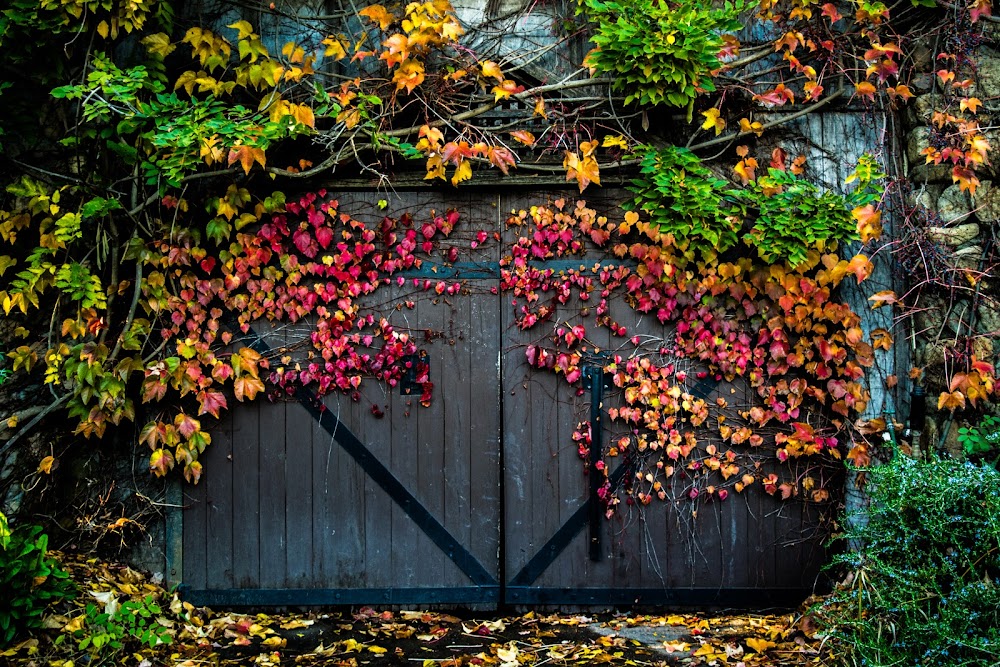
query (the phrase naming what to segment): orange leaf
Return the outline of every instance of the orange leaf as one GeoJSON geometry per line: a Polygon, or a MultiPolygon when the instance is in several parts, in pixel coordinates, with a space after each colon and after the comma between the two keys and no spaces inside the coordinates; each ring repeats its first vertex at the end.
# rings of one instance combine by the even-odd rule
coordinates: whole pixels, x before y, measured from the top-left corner
{"type": "Polygon", "coordinates": [[[393,80],[396,84],[396,91],[406,88],[408,93],[412,93],[413,89],[422,83],[425,77],[424,67],[421,62],[411,59],[401,63],[399,68],[393,76],[393,80]]]}
{"type": "Polygon", "coordinates": [[[516,84],[513,80],[504,80],[501,84],[492,88],[491,92],[493,92],[495,96],[495,102],[498,102],[502,99],[507,99],[512,95],[525,91],[524,86],[516,84]]]}
{"type": "Polygon", "coordinates": [[[874,267],[865,255],[856,255],[847,263],[846,272],[854,273],[859,284],[869,276],[874,267]]]}
{"type": "Polygon", "coordinates": [[[898,84],[897,86],[888,88],[887,91],[891,97],[899,97],[906,101],[913,97],[915,95],[908,86],[904,84],[898,84]]]}
{"type": "Polygon", "coordinates": [[[506,176],[510,166],[514,166],[516,162],[514,155],[511,151],[503,147],[490,147],[487,152],[488,157],[491,163],[502,171],[506,176]]]}
{"type": "Polygon", "coordinates": [[[957,165],[952,168],[952,176],[953,182],[958,184],[961,191],[968,191],[973,195],[980,183],[979,179],[971,169],[957,165]]]}
{"type": "Polygon", "coordinates": [[[199,482],[203,469],[202,464],[198,461],[194,461],[186,465],[183,472],[185,480],[195,485],[199,482]]]}
{"type": "Polygon", "coordinates": [[[535,103],[534,110],[534,116],[540,116],[543,118],[547,118],[547,114],[545,106],[545,102],[543,98],[538,98],[535,103]]]}
{"type": "Polygon", "coordinates": [[[890,332],[883,328],[876,328],[871,333],[872,346],[877,349],[889,350],[891,347],[893,342],[893,338],[890,332]]]}
{"type": "Polygon", "coordinates": [[[952,412],[957,408],[964,408],[966,404],[965,396],[959,391],[955,391],[951,392],[942,392],[939,397],[938,402],[938,410],[947,409],[952,412]]]}
{"type": "Polygon", "coordinates": [[[517,141],[527,146],[532,146],[535,142],[535,137],[531,132],[524,130],[517,130],[510,133],[511,136],[517,141]]]}
{"type": "Polygon", "coordinates": [[[55,458],[50,455],[45,457],[44,457],[38,466],[37,471],[46,474],[51,474],[52,467],[55,462],[55,458]]]}
{"type": "Polygon", "coordinates": [[[852,215],[855,219],[857,224],[857,231],[863,243],[879,238],[882,232],[881,217],[881,212],[876,210],[873,204],[868,204],[863,207],[857,207],[852,210],[852,215]]]}
{"type": "Polygon", "coordinates": [[[386,62],[388,67],[390,68],[406,60],[409,56],[409,41],[405,35],[397,33],[384,40],[382,45],[389,49],[378,57],[386,62]]]}
{"type": "Polygon", "coordinates": [[[257,394],[265,389],[263,383],[259,378],[248,376],[244,376],[234,380],[234,394],[237,400],[242,402],[246,399],[252,401],[257,394]]]}
{"type": "Polygon", "coordinates": [[[387,11],[385,7],[379,4],[375,4],[364,8],[359,11],[358,15],[365,17],[379,25],[380,29],[385,30],[396,20],[394,15],[387,11]]]}
{"type": "Polygon", "coordinates": [[[263,149],[243,145],[230,149],[228,160],[228,165],[231,165],[238,161],[243,168],[247,175],[255,162],[259,163],[261,167],[265,166],[266,160],[263,149]]]}
{"type": "Polygon", "coordinates": [[[968,98],[960,100],[960,108],[963,112],[968,109],[971,113],[976,114],[979,108],[982,104],[981,100],[975,97],[968,98]]]}
{"type": "Polygon", "coordinates": [[[763,127],[761,123],[757,121],[752,122],[746,118],[741,118],[739,122],[741,132],[748,133],[752,132],[758,136],[761,136],[763,132],[763,127]]]}
{"type": "Polygon", "coordinates": [[[881,307],[885,305],[891,305],[897,303],[898,298],[895,292],[891,290],[886,290],[875,293],[867,299],[873,303],[872,308],[873,310],[881,307]]]}
{"type": "Polygon", "coordinates": [[[873,101],[876,90],[874,85],[867,81],[863,81],[855,85],[855,94],[861,97],[865,97],[873,101]]]}
{"type": "Polygon", "coordinates": [[[757,168],[758,164],[755,158],[750,157],[743,160],[740,160],[734,168],[734,172],[740,176],[741,180],[744,185],[755,179],[755,169],[757,168]]]}

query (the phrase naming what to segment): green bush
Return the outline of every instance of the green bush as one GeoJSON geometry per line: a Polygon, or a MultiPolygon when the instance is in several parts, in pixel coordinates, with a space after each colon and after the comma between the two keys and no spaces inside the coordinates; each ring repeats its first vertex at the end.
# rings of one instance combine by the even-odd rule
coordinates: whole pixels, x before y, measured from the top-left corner
{"type": "MultiPolygon", "coordinates": [[[[960,428],[958,434],[958,440],[967,456],[976,459],[987,459],[995,456],[1000,447],[1000,418],[990,415],[985,415],[980,421],[978,425],[960,428]]],[[[996,466],[997,461],[993,461],[996,466]]]]}
{"type": "Polygon", "coordinates": [[[838,557],[835,562],[852,573],[818,611],[845,664],[871,666],[907,665],[994,666],[1000,653],[1000,494],[1000,473],[992,467],[947,459],[919,462],[899,456],[893,462],[870,470],[868,482],[871,504],[866,521],[859,516],[848,522],[847,539],[861,548],[838,557]]]}
{"type": "MultiPolygon", "coordinates": [[[[79,649],[88,652],[95,659],[112,657],[127,647],[136,650],[143,647],[152,648],[159,644],[170,644],[172,639],[169,629],[157,621],[163,611],[150,594],[141,600],[130,600],[101,609],[96,604],[88,604],[85,611],[86,619],[83,627],[72,634],[79,649]]],[[[63,637],[59,636],[56,643],[61,643],[63,637]]]]}
{"type": "Polygon", "coordinates": [[[722,34],[740,31],[741,25],[737,18],[744,7],[744,1],[717,3],[689,0],[670,2],[663,0],[580,0],[581,10],[595,25],[591,39],[597,48],[587,56],[586,64],[614,78],[613,89],[626,92],[626,103],[636,101],[641,105],[663,105],[689,108],[700,93],[715,91],[711,73],[721,67],[718,55],[725,43],[722,34]]]}
{"type": "Polygon", "coordinates": [[[834,252],[839,241],[858,240],[856,225],[845,197],[829,191],[822,191],[814,184],[787,171],[770,168],[767,173],[756,180],[751,187],[738,193],[750,209],[755,208],[756,218],[746,242],[756,248],[760,258],[769,263],[787,262],[793,268],[806,262],[809,251],[834,252]]]}
{"type": "Polygon", "coordinates": [[[626,210],[644,212],[662,234],[673,234],[680,261],[699,261],[708,262],[737,243],[742,223],[742,212],[735,204],[736,190],[726,181],[718,177],[693,153],[687,149],[670,146],[658,149],[640,145],[640,171],[628,187],[634,196],[622,204],[626,210]]]}
{"type": "Polygon", "coordinates": [[[40,526],[16,526],[11,532],[6,548],[0,549],[0,638],[0,644],[7,644],[20,632],[40,626],[43,614],[50,603],[74,597],[75,590],[67,572],[62,569],[56,561],[47,555],[47,537],[40,526]]]}

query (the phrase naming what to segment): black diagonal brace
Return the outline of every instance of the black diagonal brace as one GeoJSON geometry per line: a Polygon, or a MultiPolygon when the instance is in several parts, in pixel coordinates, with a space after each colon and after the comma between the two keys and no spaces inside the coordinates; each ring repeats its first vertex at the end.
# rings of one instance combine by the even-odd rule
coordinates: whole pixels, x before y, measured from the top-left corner
{"type": "MultiPolygon", "coordinates": [[[[358,464],[365,473],[398,504],[414,522],[450,560],[478,586],[495,586],[499,583],[468,550],[457,540],[448,531],[362,442],[308,389],[301,387],[296,389],[295,397],[317,422],[358,464]]],[[[270,351],[270,346],[250,328],[246,335],[249,346],[256,351],[263,354],[270,351]]]]}
{"type": "MultiPolygon", "coordinates": [[[[591,497],[568,519],[509,582],[508,589],[531,586],[559,556],[590,521],[593,509],[596,504],[595,499],[591,497]]],[[[710,377],[698,381],[689,393],[698,398],[706,398],[720,382],[710,377]]],[[[608,476],[612,488],[616,488],[628,472],[632,470],[631,465],[626,464],[620,466],[608,476]]]]}

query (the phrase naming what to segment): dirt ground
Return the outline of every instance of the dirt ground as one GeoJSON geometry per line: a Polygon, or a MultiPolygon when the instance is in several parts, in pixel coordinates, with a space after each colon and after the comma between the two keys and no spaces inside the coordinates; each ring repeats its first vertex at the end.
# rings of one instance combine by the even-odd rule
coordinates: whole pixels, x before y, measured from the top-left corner
{"type": "Polygon", "coordinates": [[[369,607],[281,612],[196,608],[127,566],[79,557],[61,556],[79,589],[76,599],[50,610],[41,628],[0,649],[0,665],[35,667],[72,667],[106,665],[200,667],[204,665],[401,666],[440,667],[475,665],[507,667],[554,665],[633,665],[637,666],[720,665],[747,667],[755,665],[834,665],[808,613],[809,601],[797,610],[705,613],[653,609],[585,614],[562,614],[538,611],[507,615],[411,610],[382,610],[369,607]],[[121,633],[118,641],[95,648],[93,638],[108,631],[108,623],[122,625],[123,603],[141,601],[150,612],[136,627],[155,630],[155,636],[141,644],[138,631],[121,633]]]}

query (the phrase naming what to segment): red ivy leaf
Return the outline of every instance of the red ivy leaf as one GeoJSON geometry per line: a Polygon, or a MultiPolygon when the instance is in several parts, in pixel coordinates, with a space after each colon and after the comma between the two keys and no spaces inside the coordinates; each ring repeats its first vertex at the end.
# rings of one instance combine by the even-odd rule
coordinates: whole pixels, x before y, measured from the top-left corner
{"type": "Polygon", "coordinates": [[[219,419],[220,410],[224,410],[228,407],[226,398],[224,394],[218,391],[211,390],[203,390],[198,392],[197,397],[199,404],[199,415],[204,414],[210,414],[219,419]]]}

